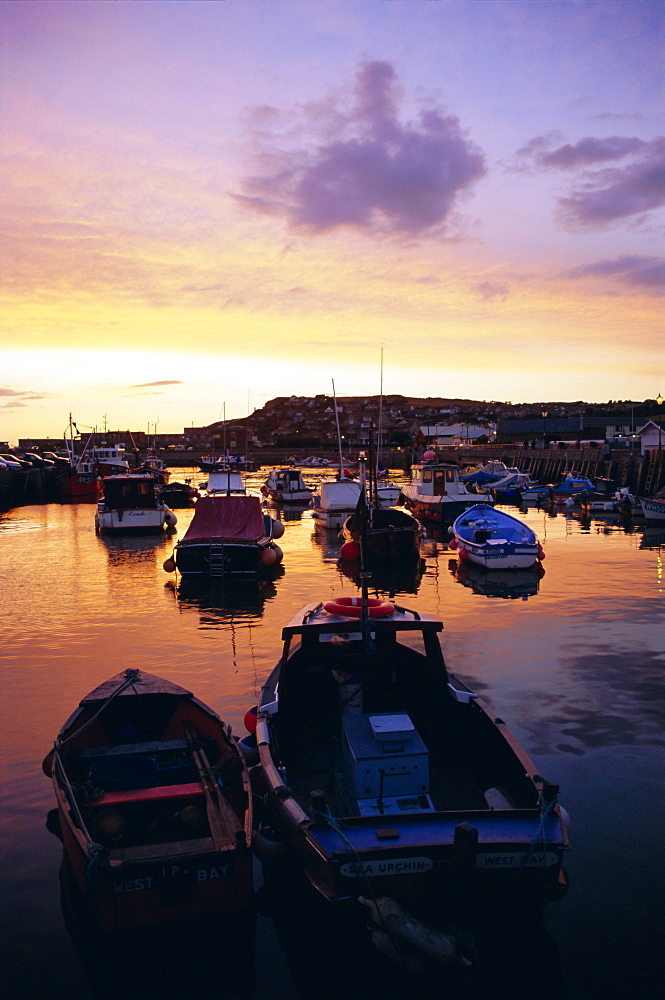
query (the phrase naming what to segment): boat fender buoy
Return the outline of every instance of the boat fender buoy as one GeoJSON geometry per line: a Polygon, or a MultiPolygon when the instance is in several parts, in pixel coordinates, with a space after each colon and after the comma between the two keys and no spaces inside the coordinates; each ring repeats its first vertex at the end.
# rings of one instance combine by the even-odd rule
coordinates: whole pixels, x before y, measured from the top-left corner
{"type": "Polygon", "coordinates": [[[260,492],[266,497],[270,495],[268,488],[264,485],[260,487],[260,492]]]}
{"type": "Polygon", "coordinates": [[[463,546],[459,548],[459,554],[460,558],[465,559],[468,557],[468,550],[463,546]]]}
{"type": "Polygon", "coordinates": [[[272,537],[276,539],[281,538],[284,534],[285,529],[282,521],[276,519],[272,519],[272,537]]]}
{"type": "MultiPolygon", "coordinates": [[[[362,614],[362,598],[340,597],[333,601],[325,602],[324,609],[329,613],[354,618],[360,618],[362,614]]],[[[373,598],[367,599],[368,618],[383,618],[392,615],[396,609],[392,603],[373,598]]]]}
{"type": "Polygon", "coordinates": [[[545,552],[540,543],[538,543],[538,558],[541,562],[545,557],[545,552]]]}
{"type": "Polygon", "coordinates": [[[255,733],[250,733],[249,735],[239,740],[237,745],[248,767],[252,767],[259,763],[260,757],[258,747],[257,738],[255,733]]]}
{"type": "Polygon", "coordinates": [[[282,834],[275,827],[266,824],[262,826],[254,832],[252,839],[252,847],[257,857],[261,861],[268,861],[273,860],[282,856],[286,853],[287,845],[286,841],[282,834]]]}
{"type": "Polygon", "coordinates": [[[272,543],[271,547],[276,556],[276,561],[278,564],[282,562],[283,558],[283,551],[279,545],[272,543]]]}
{"type": "Polygon", "coordinates": [[[355,541],[350,540],[341,545],[340,554],[341,558],[347,560],[352,561],[358,559],[360,554],[359,548],[355,541]]]}
{"type": "Polygon", "coordinates": [[[246,711],[243,721],[245,727],[248,733],[251,734],[255,733],[257,727],[258,707],[255,705],[246,711]]]}
{"type": "Polygon", "coordinates": [[[454,550],[458,549],[458,544],[457,539],[453,537],[449,542],[448,545],[449,549],[454,550]]]}
{"type": "Polygon", "coordinates": [[[275,565],[277,561],[277,554],[272,546],[267,546],[260,552],[260,561],[262,565],[267,567],[275,565]]]}
{"type": "Polygon", "coordinates": [[[165,560],[163,564],[163,568],[166,572],[170,573],[176,571],[176,563],[173,557],[169,557],[169,558],[165,560]]]}

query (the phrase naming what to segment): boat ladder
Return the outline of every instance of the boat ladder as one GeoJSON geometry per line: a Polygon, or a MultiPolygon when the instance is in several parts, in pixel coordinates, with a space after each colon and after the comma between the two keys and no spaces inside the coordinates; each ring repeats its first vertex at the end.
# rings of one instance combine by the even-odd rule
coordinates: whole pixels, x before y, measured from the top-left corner
{"type": "Polygon", "coordinates": [[[221,545],[210,545],[210,577],[219,577],[224,575],[224,546],[220,544],[221,545]]]}

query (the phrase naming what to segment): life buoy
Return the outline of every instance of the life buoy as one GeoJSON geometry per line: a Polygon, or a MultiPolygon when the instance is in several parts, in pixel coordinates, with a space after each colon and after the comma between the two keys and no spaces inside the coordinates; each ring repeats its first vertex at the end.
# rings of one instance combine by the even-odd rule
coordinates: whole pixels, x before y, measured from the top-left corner
{"type": "MultiPolygon", "coordinates": [[[[362,613],[362,598],[340,597],[333,601],[330,601],[324,604],[324,609],[329,613],[355,618],[360,618],[362,613]]],[[[381,618],[391,616],[396,609],[392,603],[373,598],[367,600],[368,618],[381,618]]]]}

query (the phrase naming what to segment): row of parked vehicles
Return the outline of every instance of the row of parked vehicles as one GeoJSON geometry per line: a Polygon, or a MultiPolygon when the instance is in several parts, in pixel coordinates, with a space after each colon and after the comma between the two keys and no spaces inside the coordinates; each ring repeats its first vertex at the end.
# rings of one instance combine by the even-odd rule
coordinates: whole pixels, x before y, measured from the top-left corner
{"type": "Polygon", "coordinates": [[[44,452],[40,454],[30,452],[26,452],[20,455],[12,452],[0,453],[0,468],[23,469],[50,467],[63,463],[68,464],[67,459],[52,452],[44,452]]]}

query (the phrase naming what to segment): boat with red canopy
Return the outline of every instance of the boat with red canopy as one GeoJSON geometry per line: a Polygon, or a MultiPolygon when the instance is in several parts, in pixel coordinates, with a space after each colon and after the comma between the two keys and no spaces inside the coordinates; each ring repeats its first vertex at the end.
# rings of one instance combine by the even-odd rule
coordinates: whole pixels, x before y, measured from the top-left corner
{"type": "Polygon", "coordinates": [[[167,572],[177,570],[182,576],[199,577],[213,577],[258,575],[262,570],[281,562],[282,550],[274,541],[284,526],[263,512],[259,498],[254,496],[229,494],[217,494],[199,497],[192,520],[184,536],[175,546],[172,557],[163,564],[167,572]]]}

